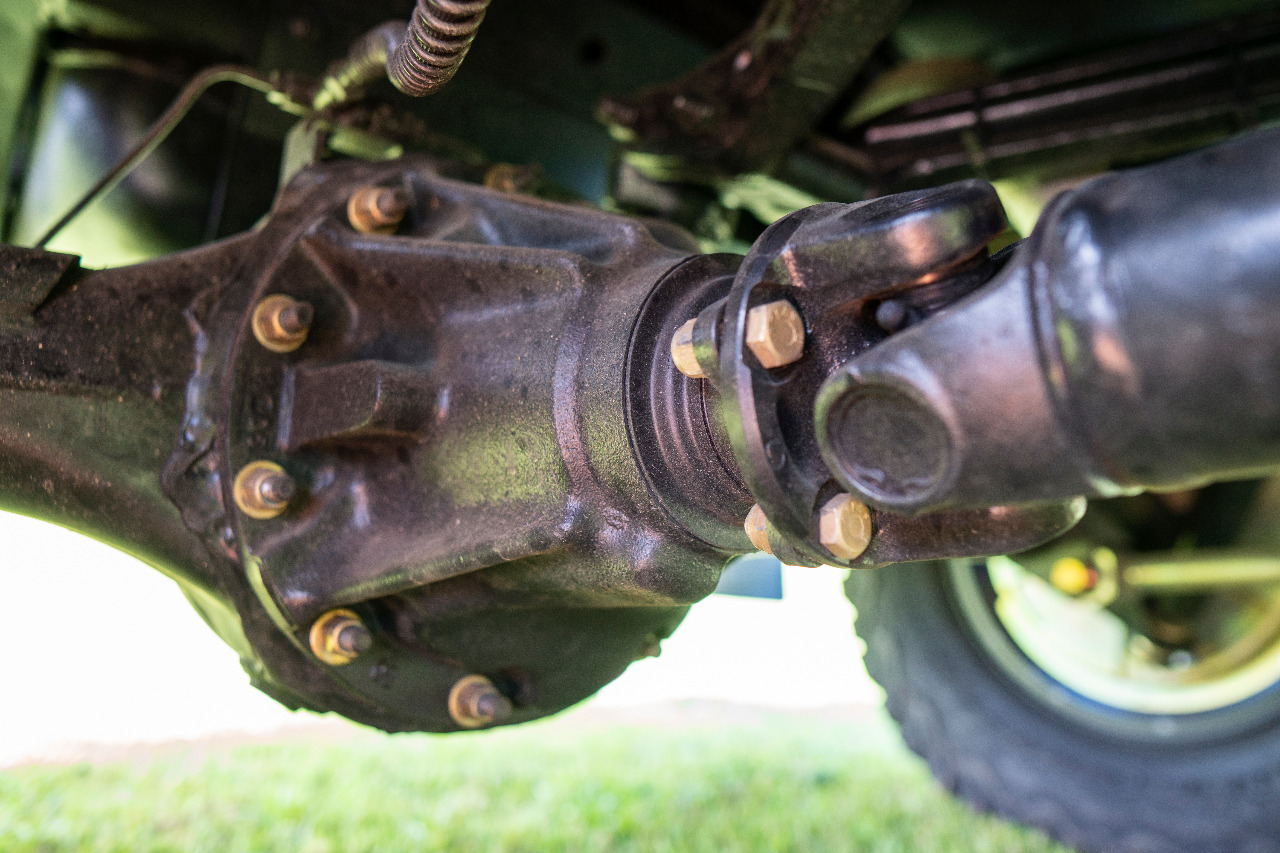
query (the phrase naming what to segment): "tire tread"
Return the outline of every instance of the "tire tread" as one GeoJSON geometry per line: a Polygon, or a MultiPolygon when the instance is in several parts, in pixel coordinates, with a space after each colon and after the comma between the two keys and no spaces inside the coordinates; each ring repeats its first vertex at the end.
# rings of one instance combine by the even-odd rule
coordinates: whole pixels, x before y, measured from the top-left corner
{"type": "Polygon", "coordinates": [[[1274,794],[1280,783],[1280,765],[1263,770],[1265,784],[1253,786],[1252,808],[1244,800],[1240,779],[1206,779],[1173,787],[1143,776],[1139,769],[1121,781],[1090,761],[1091,755],[1067,755],[1008,731],[995,731],[982,710],[964,699],[974,688],[957,689],[953,671],[932,661],[920,632],[938,628],[921,622],[919,582],[927,571],[940,572],[933,566],[902,566],[871,572],[853,572],[845,589],[855,607],[855,629],[864,641],[864,659],[868,673],[885,690],[887,711],[899,725],[906,745],[925,760],[941,785],[976,809],[1043,830],[1053,838],[1081,850],[1120,853],[1272,853],[1280,850],[1280,801],[1274,794]],[[1198,803],[1194,814],[1178,804],[1198,803]]]}

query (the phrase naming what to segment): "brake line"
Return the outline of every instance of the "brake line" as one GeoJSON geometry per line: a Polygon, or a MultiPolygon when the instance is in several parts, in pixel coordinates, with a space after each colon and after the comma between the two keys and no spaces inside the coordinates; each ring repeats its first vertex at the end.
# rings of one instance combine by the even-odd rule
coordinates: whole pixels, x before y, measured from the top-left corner
{"type": "Polygon", "coordinates": [[[271,78],[249,67],[236,65],[217,65],[205,69],[190,80],[167,109],[150,127],[139,142],[106,173],[33,245],[37,248],[43,248],[85,209],[113,189],[139,166],[176,128],[194,105],[210,88],[221,83],[236,83],[267,95],[272,102],[289,112],[304,112],[282,95],[271,78]]]}

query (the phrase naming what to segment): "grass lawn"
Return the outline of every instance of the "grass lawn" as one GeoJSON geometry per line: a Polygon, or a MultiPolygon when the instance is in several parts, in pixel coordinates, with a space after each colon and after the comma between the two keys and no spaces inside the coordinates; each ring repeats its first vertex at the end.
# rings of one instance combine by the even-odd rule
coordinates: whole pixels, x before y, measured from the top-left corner
{"type": "Polygon", "coordinates": [[[343,853],[378,851],[898,851],[905,853],[1063,851],[1039,835],[969,811],[940,791],[921,764],[906,753],[889,723],[877,716],[844,720],[831,715],[721,710],[726,713],[675,713],[639,720],[600,718],[589,710],[515,729],[446,737],[416,735],[388,737],[360,730],[336,739],[316,738],[261,745],[224,745],[151,751],[108,763],[26,767],[0,772],[0,850],[5,851],[129,851],[343,853]]]}

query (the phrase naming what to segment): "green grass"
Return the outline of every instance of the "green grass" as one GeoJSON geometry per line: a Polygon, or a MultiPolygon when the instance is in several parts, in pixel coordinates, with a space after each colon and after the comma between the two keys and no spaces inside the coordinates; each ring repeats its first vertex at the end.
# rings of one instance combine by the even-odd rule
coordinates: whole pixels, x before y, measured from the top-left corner
{"type": "Polygon", "coordinates": [[[818,717],[762,714],[604,725],[578,715],[515,729],[451,737],[357,735],[337,742],[294,742],[167,751],[103,765],[37,766],[0,772],[0,849],[4,851],[129,851],[343,853],[372,851],[868,851],[1009,853],[1060,850],[1038,834],[972,813],[943,793],[882,720],[851,722],[818,717]]]}

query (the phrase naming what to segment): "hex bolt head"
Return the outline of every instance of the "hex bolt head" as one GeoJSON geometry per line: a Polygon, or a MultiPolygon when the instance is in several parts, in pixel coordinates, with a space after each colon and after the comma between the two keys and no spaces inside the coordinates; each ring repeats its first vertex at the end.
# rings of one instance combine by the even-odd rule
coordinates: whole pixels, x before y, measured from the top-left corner
{"type": "Polygon", "coordinates": [[[238,473],[233,488],[233,494],[237,507],[247,516],[260,520],[275,518],[284,512],[296,493],[296,485],[292,478],[277,464],[262,459],[248,464],[238,473]]]}
{"type": "Polygon", "coordinates": [[[370,186],[359,189],[350,197],[347,207],[347,214],[349,222],[354,229],[362,233],[371,233],[392,234],[403,220],[408,211],[408,199],[403,189],[397,188],[370,186]]]}
{"type": "Polygon", "coordinates": [[[852,560],[862,555],[870,544],[873,531],[870,511],[867,506],[848,494],[840,494],[830,500],[821,508],[819,516],[819,541],[830,553],[842,559],[852,560]]]}
{"type": "Polygon", "coordinates": [[[693,332],[696,322],[696,318],[687,321],[678,328],[672,338],[670,348],[672,359],[677,369],[687,377],[695,379],[703,379],[708,378],[696,359],[693,341],[693,332]]]}
{"type": "Polygon", "coordinates": [[[309,645],[316,657],[326,664],[336,666],[348,664],[372,646],[372,634],[357,614],[348,609],[335,609],[325,613],[314,622],[309,634],[309,645]]]}
{"type": "Polygon", "coordinates": [[[767,517],[759,504],[754,504],[751,508],[746,517],[744,524],[745,531],[752,544],[760,551],[769,554],[773,553],[767,536],[767,517]]]}
{"type": "Polygon", "coordinates": [[[314,309],[310,304],[282,294],[275,294],[266,297],[258,303],[253,312],[251,324],[254,337],[264,348],[277,353],[291,352],[300,348],[307,338],[314,318],[314,309]]]}
{"type": "Polygon", "coordinates": [[[803,319],[793,305],[787,300],[777,300],[753,308],[748,312],[745,343],[763,366],[771,369],[793,363],[803,355],[805,340],[805,328],[803,319]]]}
{"type": "Polygon", "coordinates": [[[478,728],[500,722],[510,717],[514,707],[510,699],[503,695],[489,679],[481,675],[473,674],[461,678],[451,689],[448,700],[449,712],[455,723],[462,728],[478,728]]]}

